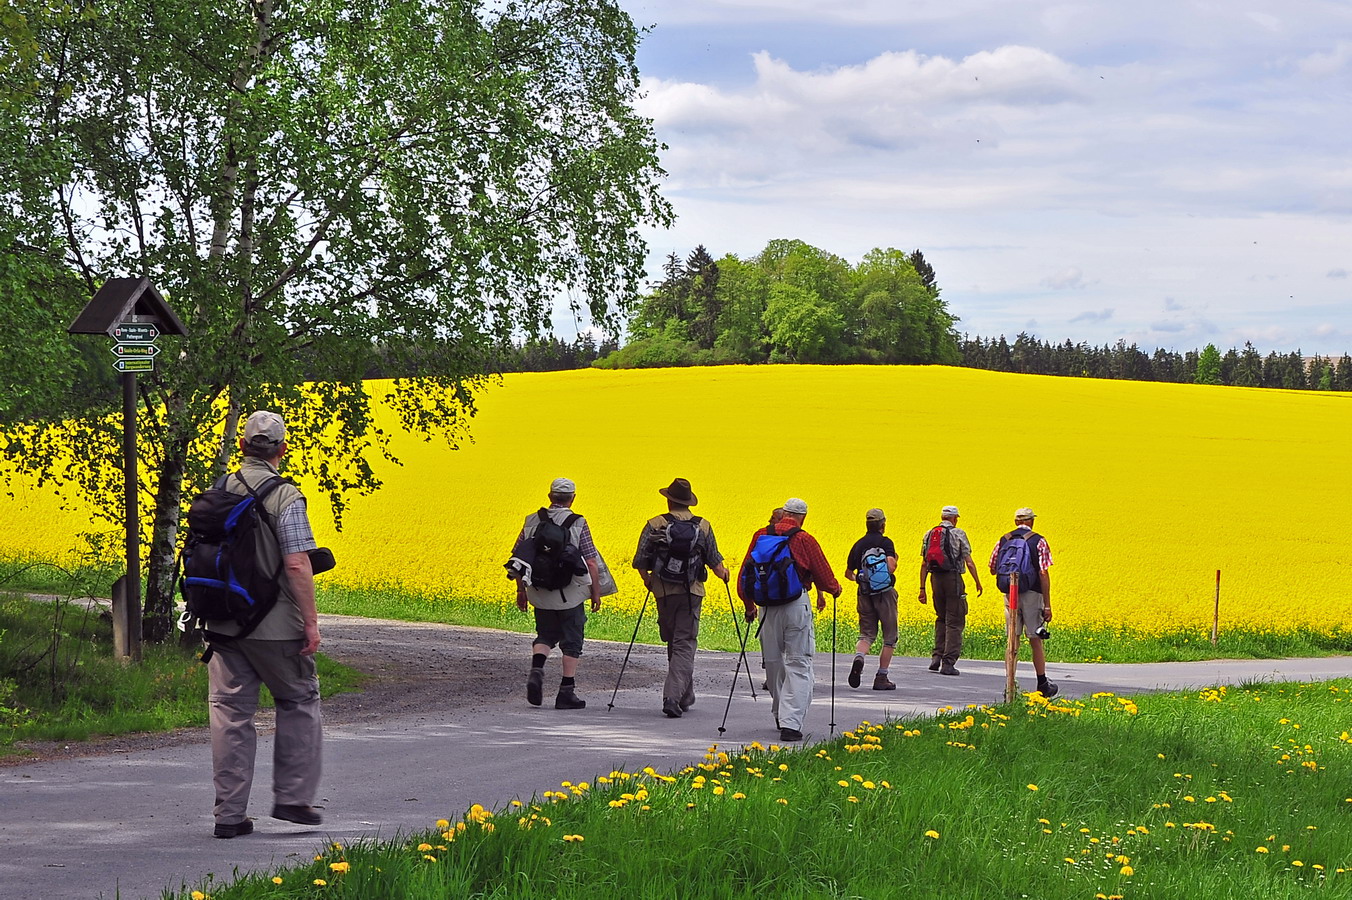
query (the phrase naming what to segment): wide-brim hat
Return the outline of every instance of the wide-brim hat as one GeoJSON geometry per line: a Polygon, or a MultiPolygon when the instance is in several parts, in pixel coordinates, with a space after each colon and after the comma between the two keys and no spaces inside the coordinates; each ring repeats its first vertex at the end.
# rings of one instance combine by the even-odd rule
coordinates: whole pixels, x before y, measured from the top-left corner
{"type": "Polygon", "coordinates": [[[659,494],[676,503],[687,506],[697,505],[697,497],[693,494],[690,483],[686,478],[675,478],[669,486],[658,490],[659,494]]]}

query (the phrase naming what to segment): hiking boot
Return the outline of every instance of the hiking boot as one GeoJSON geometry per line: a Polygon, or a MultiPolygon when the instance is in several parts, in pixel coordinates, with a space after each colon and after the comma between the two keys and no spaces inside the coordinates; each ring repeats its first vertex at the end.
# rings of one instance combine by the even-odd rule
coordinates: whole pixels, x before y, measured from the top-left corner
{"type": "Polygon", "coordinates": [[[688,698],[681,700],[679,703],[680,708],[683,712],[688,710],[696,704],[696,699],[693,695],[688,698]]]}
{"type": "Polygon", "coordinates": [[[939,673],[942,675],[951,676],[957,676],[961,674],[957,668],[954,665],[944,662],[939,669],[939,673]]]}
{"type": "Polygon", "coordinates": [[[542,703],[542,693],[543,669],[532,667],[528,675],[526,689],[526,696],[529,704],[535,706],[540,706],[542,703]]]}
{"type": "Polygon", "coordinates": [[[1059,688],[1056,684],[1050,682],[1045,676],[1038,678],[1037,689],[1046,699],[1050,699],[1056,696],[1059,692],[1059,688]]]}
{"type": "Polygon", "coordinates": [[[873,684],[873,690],[879,691],[896,690],[896,685],[890,681],[887,675],[881,674],[876,674],[873,684]]]}
{"type": "Polygon", "coordinates": [[[683,711],[680,704],[673,700],[663,699],[662,713],[669,718],[681,718],[683,711]]]}
{"type": "Polygon", "coordinates": [[[861,674],[864,667],[864,661],[861,657],[856,657],[853,662],[847,680],[848,683],[851,688],[859,688],[861,681],[861,674]]]}
{"type": "Polygon", "coordinates": [[[797,742],[803,740],[803,735],[800,730],[786,727],[780,728],[780,740],[783,742],[797,742]]]}
{"type": "Polygon", "coordinates": [[[254,829],[252,820],[246,818],[240,822],[227,824],[217,823],[214,827],[214,838],[231,839],[235,837],[247,835],[252,833],[254,829]]]}
{"type": "Polygon", "coordinates": [[[586,707],[586,701],[577,696],[574,687],[570,686],[560,688],[555,701],[555,709],[582,709],[586,707]]]}
{"type": "Polygon", "coordinates": [[[298,824],[313,826],[322,824],[323,820],[322,816],[313,806],[297,805],[275,804],[271,814],[273,818],[298,824]]]}
{"type": "Polygon", "coordinates": [[[928,667],[929,671],[933,672],[937,672],[940,670],[942,662],[941,658],[936,656],[932,658],[931,662],[928,667]]]}

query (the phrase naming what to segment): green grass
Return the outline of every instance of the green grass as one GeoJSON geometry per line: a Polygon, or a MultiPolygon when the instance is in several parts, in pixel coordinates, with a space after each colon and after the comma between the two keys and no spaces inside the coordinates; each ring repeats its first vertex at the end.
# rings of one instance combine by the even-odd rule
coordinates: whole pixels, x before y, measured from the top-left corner
{"type": "MultiPolygon", "coordinates": [[[[1352,680],[1316,684],[1267,684],[1127,699],[1103,695],[1077,702],[941,712],[938,717],[862,726],[834,741],[806,749],[748,748],[711,752],[700,765],[666,775],[650,770],[577,775],[590,779],[488,814],[472,809],[454,824],[381,842],[323,846],[316,861],[196,887],[218,900],[272,897],[495,898],[821,897],[1078,898],[1113,897],[1294,898],[1316,889],[1333,897],[1352,894],[1352,737],[1346,733],[1352,680]]],[[[164,897],[188,897],[188,888],[164,897]]]]}
{"type": "MultiPolygon", "coordinates": [[[[35,602],[16,594],[0,594],[0,757],[24,753],[15,743],[28,740],[79,741],[136,732],[156,732],[207,724],[207,674],[195,651],[173,645],[144,645],[141,664],[127,665],[112,657],[111,623],[97,612],[70,602],[35,602]]],[[[325,696],[356,688],[363,676],[320,655],[317,659],[325,696]]],[[[272,704],[264,689],[264,705],[272,704]]]]}
{"type": "MultiPolygon", "coordinates": [[[[1060,662],[1151,662],[1233,658],[1277,658],[1352,653],[1352,629],[1332,624],[1326,631],[1298,628],[1282,631],[1222,627],[1217,646],[1211,646],[1208,632],[1180,628],[1156,633],[1123,627],[1093,626],[1062,628],[1052,622],[1052,639],[1045,644],[1049,660],[1060,662]]],[[[321,583],[318,602],[323,612],[414,621],[437,622],[527,632],[533,630],[533,616],[517,609],[508,589],[494,602],[427,596],[394,586],[358,588],[321,583]]],[[[733,627],[742,628],[740,602],[733,591],[733,609],[722,583],[710,582],[701,620],[700,646],[707,649],[737,650],[739,637],[733,627]]],[[[605,608],[588,616],[587,638],[628,642],[634,634],[636,614],[611,612],[605,608]]],[[[1003,626],[968,626],[962,656],[981,659],[1004,659],[1005,639],[1003,626]]],[[[899,655],[929,656],[933,645],[933,625],[903,625],[897,647],[899,655]]],[[[853,601],[849,592],[840,601],[836,643],[838,652],[852,652],[858,633],[846,623],[846,613],[853,620],[853,601]]],[[[660,644],[654,605],[650,600],[636,639],[641,643],[660,644]]],[[[817,650],[829,653],[831,646],[830,597],[825,615],[817,620],[817,650]]]]}

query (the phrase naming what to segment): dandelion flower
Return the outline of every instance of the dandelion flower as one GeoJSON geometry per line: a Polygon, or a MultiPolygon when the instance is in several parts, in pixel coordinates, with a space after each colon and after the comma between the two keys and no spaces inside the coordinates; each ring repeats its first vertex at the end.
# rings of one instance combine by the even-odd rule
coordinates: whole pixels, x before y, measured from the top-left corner
{"type": "Polygon", "coordinates": [[[1294,867],[1303,867],[1304,863],[1300,860],[1296,859],[1291,861],[1291,865],[1294,867]]]}
{"type": "Polygon", "coordinates": [[[431,844],[425,843],[420,843],[416,849],[420,852],[425,852],[429,851],[433,849],[431,844]]]}
{"type": "MultiPolygon", "coordinates": [[[[439,830],[444,830],[450,827],[449,821],[445,819],[438,819],[435,824],[435,827],[439,830]]],[[[519,806],[519,802],[513,801],[519,806]]]]}
{"type": "Polygon", "coordinates": [[[777,804],[784,805],[788,805],[789,801],[785,798],[778,798],[776,801],[777,804]]]}
{"type": "Polygon", "coordinates": [[[315,878],[312,883],[316,886],[320,886],[322,887],[327,885],[327,881],[323,879],[315,878]]]}
{"type": "Polygon", "coordinates": [[[1120,875],[1127,877],[1134,875],[1134,869],[1129,865],[1123,865],[1120,870],[1120,875]]]}
{"type": "Polygon", "coordinates": [[[279,885],[283,883],[283,879],[279,876],[275,876],[271,879],[274,884],[279,885]]]}
{"type": "Polygon", "coordinates": [[[1027,785],[1027,789],[1035,792],[1039,790],[1038,784],[1030,783],[1027,785]]]}
{"type": "Polygon", "coordinates": [[[938,831],[930,829],[924,832],[924,836],[931,839],[939,839],[940,835],[938,831]]]}
{"type": "Polygon", "coordinates": [[[350,863],[346,861],[342,861],[330,864],[330,868],[333,872],[340,873],[347,873],[350,869],[350,863]]]}

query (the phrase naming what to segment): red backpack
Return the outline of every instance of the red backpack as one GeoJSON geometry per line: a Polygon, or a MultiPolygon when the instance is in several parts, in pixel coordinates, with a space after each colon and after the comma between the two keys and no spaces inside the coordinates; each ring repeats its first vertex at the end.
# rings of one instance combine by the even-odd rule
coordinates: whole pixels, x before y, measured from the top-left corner
{"type": "Polygon", "coordinates": [[[959,559],[953,549],[954,541],[950,533],[951,529],[940,524],[931,529],[926,538],[924,559],[928,566],[929,571],[949,572],[958,570],[959,559]]]}

